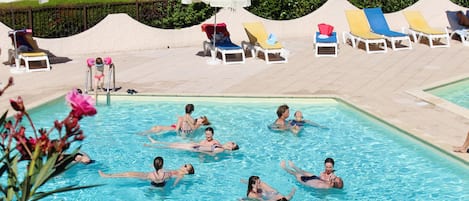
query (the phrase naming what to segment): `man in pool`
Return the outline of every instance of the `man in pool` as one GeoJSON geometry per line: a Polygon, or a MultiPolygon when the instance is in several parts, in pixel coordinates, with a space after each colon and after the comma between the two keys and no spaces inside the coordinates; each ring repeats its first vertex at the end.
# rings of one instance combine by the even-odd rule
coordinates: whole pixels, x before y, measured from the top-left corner
{"type": "Polygon", "coordinates": [[[303,185],[315,188],[322,189],[336,188],[341,189],[343,188],[343,182],[341,178],[336,176],[333,172],[333,161],[331,158],[327,158],[325,162],[325,171],[320,174],[320,176],[317,176],[311,173],[305,171],[295,166],[293,162],[289,160],[289,165],[291,168],[286,167],[285,161],[281,161],[280,165],[286,172],[295,176],[298,182],[302,183],[303,185]]]}
{"type": "Polygon", "coordinates": [[[276,113],[278,117],[272,125],[272,129],[277,130],[288,130],[290,127],[287,121],[288,118],[290,113],[289,114],[289,109],[288,105],[284,104],[279,106],[276,113]]]}

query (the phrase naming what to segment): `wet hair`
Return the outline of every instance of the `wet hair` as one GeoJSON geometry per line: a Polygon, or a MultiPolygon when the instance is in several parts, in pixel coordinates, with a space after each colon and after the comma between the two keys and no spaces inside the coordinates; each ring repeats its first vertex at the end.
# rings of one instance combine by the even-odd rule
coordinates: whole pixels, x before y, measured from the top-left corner
{"type": "Polygon", "coordinates": [[[97,57],[95,61],[96,65],[103,65],[103,61],[101,57],[97,57]]]}
{"type": "Polygon", "coordinates": [[[285,114],[285,111],[289,109],[288,105],[284,104],[282,105],[280,105],[277,110],[277,112],[276,112],[278,117],[281,117],[284,112],[285,114]]]}
{"type": "Polygon", "coordinates": [[[334,160],[331,158],[326,158],[324,163],[331,163],[334,167],[334,160]]]}
{"type": "Polygon", "coordinates": [[[158,156],[154,158],[154,160],[153,164],[156,171],[157,171],[163,168],[164,162],[163,158],[159,156],[158,156]]]}
{"type": "Polygon", "coordinates": [[[191,114],[194,110],[194,105],[192,104],[187,104],[185,107],[185,113],[187,114],[191,114]]]}
{"type": "Polygon", "coordinates": [[[288,201],[288,199],[284,197],[281,198],[275,201],[288,201]]]}
{"type": "Polygon", "coordinates": [[[206,116],[202,116],[201,118],[203,119],[202,122],[202,124],[206,126],[211,124],[206,116]]]}
{"type": "Polygon", "coordinates": [[[238,150],[239,148],[238,144],[237,144],[230,150],[235,151],[233,150],[238,150]]]}
{"type": "Polygon", "coordinates": [[[257,176],[250,176],[248,181],[248,185],[247,192],[246,196],[249,196],[249,194],[252,190],[252,185],[256,183],[257,180],[259,180],[259,177],[257,176]]]}
{"type": "Polygon", "coordinates": [[[336,188],[342,189],[343,187],[343,181],[340,177],[336,177],[333,183],[333,187],[336,188]]]}
{"type": "Polygon", "coordinates": [[[206,131],[210,131],[213,135],[214,133],[214,131],[212,127],[208,127],[204,130],[206,131]]]}
{"type": "Polygon", "coordinates": [[[195,172],[194,168],[192,164],[188,164],[186,165],[190,165],[191,168],[188,170],[188,174],[194,174],[195,172]]]}

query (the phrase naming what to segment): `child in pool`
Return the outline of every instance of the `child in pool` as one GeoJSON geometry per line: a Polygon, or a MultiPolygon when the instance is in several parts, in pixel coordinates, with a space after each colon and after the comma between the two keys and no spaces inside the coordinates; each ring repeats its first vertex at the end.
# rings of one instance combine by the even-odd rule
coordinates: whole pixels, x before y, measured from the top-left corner
{"type": "Polygon", "coordinates": [[[302,128],[306,125],[311,125],[316,126],[322,128],[327,128],[323,126],[309,120],[307,120],[303,119],[303,115],[301,111],[299,110],[297,110],[294,114],[294,116],[295,118],[289,122],[289,123],[291,127],[291,131],[296,134],[300,132],[302,128]]]}

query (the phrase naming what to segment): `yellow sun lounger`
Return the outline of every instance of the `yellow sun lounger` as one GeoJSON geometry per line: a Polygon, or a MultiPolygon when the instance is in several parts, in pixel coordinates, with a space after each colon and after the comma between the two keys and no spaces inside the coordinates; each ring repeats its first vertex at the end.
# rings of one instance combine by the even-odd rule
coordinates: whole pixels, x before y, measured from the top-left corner
{"type": "Polygon", "coordinates": [[[447,29],[437,29],[430,27],[420,11],[404,11],[403,13],[410,27],[407,30],[413,37],[415,41],[419,42],[422,37],[427,37],[429,41],[430,48],[441,47],[450,47],[450,37],[447,29]],[[446,40],[446,44],[434,44],[434,40],[439,42],[442,38],[446,40]]]}
{"type": "Polygon", "coordinates": [[[371,32],[371,30],[364,12],[361,10],[346,10],[345,12],[347,20],[350,30],[349,32],[343,32],[343,42],[346,43],[348,38],[352,42],[352,47],[356,48],[361,40],[365,44],[366,51],[368,54],[373,53],[387,53],[387,44],[385,38],[380,35],[371,32]],[[375,44],[379,47],[375,50],[372,50],[370,46],[371,44],[375,44]]]}
{"type": "Polygon", "coordinates": [[[242,41],[243,50],[246,46],[246,49],[251,50],[251,52],[254,57],[257,57],[259,52],[263,52],[265,60],[267,64],[276,63],[288,63],[287,52],[283,47],[282,44],[275,40],[269,40],[269,35],[266,31],[262,22],[252,22],[250,23],[242,23],[249,38],[249,42],[242,41]],[[273,58],[268,57],[272,55],[273,58]]]}

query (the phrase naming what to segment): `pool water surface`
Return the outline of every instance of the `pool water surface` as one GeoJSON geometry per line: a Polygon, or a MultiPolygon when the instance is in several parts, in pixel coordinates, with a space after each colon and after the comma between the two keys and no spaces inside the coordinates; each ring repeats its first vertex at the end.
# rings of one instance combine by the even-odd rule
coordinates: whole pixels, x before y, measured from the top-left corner
{"type": "MultiPolygon", "coordinates": [[[[292,200],[469,200],[469,168],[464,164],[428,146],[340,101],[334,99],[292,98],[246,98],[162,97],[135,97],[129,98],[113,97],[110,106],[98,103],[98,115],[82,119],[81,125],[87,137],[82,144],[82,150],[90,155],[96,162],[89,165],[78,164],[67,172],[53,179],[51,183],[45,185],[44,189],[76,184],[81,185],[106,184],[99,187],[58,194],[49,197],[45,200],[239,200],[246,197],[247,185],[240,182],[240,178],[246,180],[252,175],[256,175],[286,196],[292,188],[298,188],[292,200]],[[176,150],[151,148],[142,145],[149,142],[146,137],[136,134],[157,125],[170,125],[174,123],[178,115],[184,115],[184,105],[192,102],[195,106],[194,117],[204,115],[209,118],[215,131],[214,138],[221,142],[234,141],[240,145],[240,150],[213,156],[176,150]],[[161,156],[165,159],[164,169],[176,169],[185,163],[191,163],[195,169],[195,175],[186,175],[176,187],[171,187],[173,180],[163,188],[151,187],[149,182],[136,179],[114,178],[101,178],[98,174],[98,170],[110,173],[129,171],[149,172],[153,170],[152,161],[155,156],[161,156]],[[280,160],[292,160],[301,168],[317,174],[324,170],[323,162],[326,157],[334,158],[336,174],[344,180],[344,189],[318,190],[301,186],[294,178],[279,167],[280,160]],[[282,104],[289,104],[291,119],[295,110],[301,110],[305,118],[327,127],[327,129],[309,126],[297,135],[287,132],[274,132],[268,129],[268,125],[276,119],[276,108],[282,104]]],[[[69,111],[64,100],[61,99],[31,111],[36,127],[51,127],[54,119],[63,119],[69,111]]],[[[204,139],[203,131],[185,137],[171,133],[160,135],[152,135],[156,140],[168,142],[197,142],[204,139]]]]}
{"type": "Polygon", "coordinates": [[[455,104],[465,108],[469,110],[469,78],[464,80],[459,81],[446,85],[441,86],[427,90],[426,91],[434,95],[442,98],[455,104]]]}

